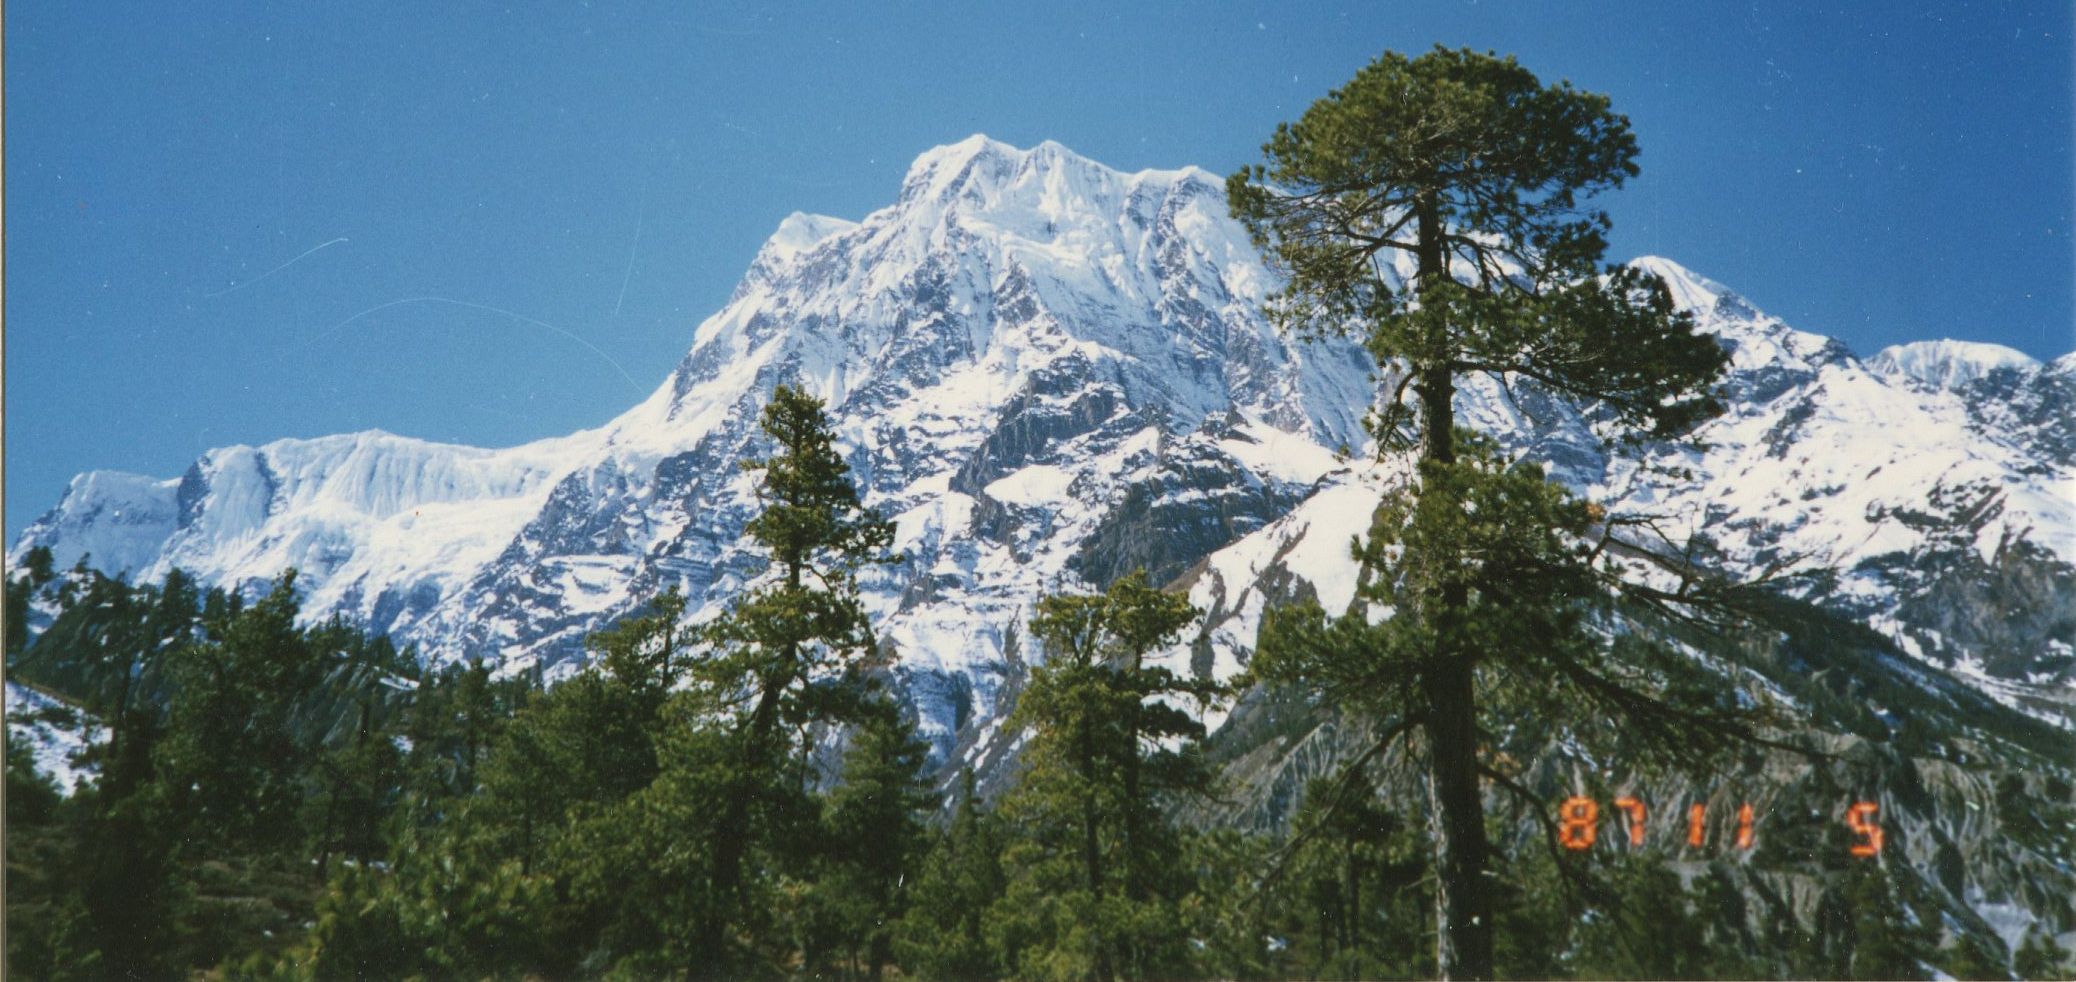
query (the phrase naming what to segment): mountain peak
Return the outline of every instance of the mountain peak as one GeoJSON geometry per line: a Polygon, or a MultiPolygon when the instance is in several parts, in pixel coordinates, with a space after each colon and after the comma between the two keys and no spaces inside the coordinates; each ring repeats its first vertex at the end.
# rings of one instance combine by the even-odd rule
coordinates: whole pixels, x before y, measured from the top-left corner
{"type": "Polygon", "coordinates": [[[1174,185],[1188,180],[1219,189],[1223,182],[1200,168],[1156,169],[1127,172],[1114,169],[1055,141],[1047,139],[1026,150],[978,133],[954,143],[933,148],[916,157],[903,181],[901,201],[949,202],[958,193],[967,193],[989,203],[1027,191],[1056,198],[1063,194],[1093,200],[1106,199],[1145,184],[1174,185]]]}
{"type": "Polygon", "coordinates": [[[1757,313],[1746,300],[1729,288],[1670,259],[1658,256],[1642,256],[1631,261],[1628,265],[1660,277],[1671,292],[1673,300],[1682,308],[1694,310],[1710,310],[1730,316],[1749,319],[1757,313]]]}
{"type": "Polygon", "coordinates": [[[1884,348],[1866,361],[1868,368],[1878,373],[1909,378],[1937,388],[1955,388],[2001,369],[2027,371],[2039,367],[2040,362],[2022,352],[1999,344],[1953,340],[1934,340],[1907,343],[1884,348]]]}
{"type": "Polygon", "coordinates": [[[762,248],[757,260],[760,264],[772,262],[785,262],[825,240],[857,227],[857,223],[845,219],[796,211],[784,218],[762,248]]]}
{"type": "Polygon", "coordinates": [[[933,148],[919,155],[911,165],[903,181],[903,197],[922,196],[934,197],[978,171],[1005,174],[1026,159],[1032,153],[980,134],[975,134],[962,140],[933,148]]]}

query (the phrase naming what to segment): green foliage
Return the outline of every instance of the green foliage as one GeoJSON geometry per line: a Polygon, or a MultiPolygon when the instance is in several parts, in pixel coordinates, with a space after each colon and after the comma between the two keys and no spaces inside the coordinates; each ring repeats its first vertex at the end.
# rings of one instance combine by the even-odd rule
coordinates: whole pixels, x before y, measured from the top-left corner
{"type": "Polygon", "coordinates": [[[1180,839],[1160,818],[1161,801],[1208,790],[1212,777],[1201,756],[1202,725],[1167,699],[1218,697],[1223,688],[1145,664],[1146,655],[1174,639],[1198,614],[1184,598],[1152,589],[1136,571],[1097,596],[1054,595],[1041,599],[1031,634],[1047,653],[1020,695],[1009,725],[1030,730],[1018,785],[1002,805],[1013,838],[1004,858],[1011,879],[990,920],[990,934],[1011,974],[1042,978],[1145,977],[1175,973],[1188,959],[1175,906],[1189,885],[1177,875],[1180,839]]]}
{"type": "Polygon", "coordinates": [[[866,977],[876,981],[893,957],[894,939],[910,901],[905,881],[926,846],[924,818],[936,808],[937,800],[926,779],[927,747],[893,703],[879,700],[853,734],[853,742],[845,758],[841,782],[829,795],[822,824],[829,847],[815,888],[816,902],[830,913],[830,953],[847,955],[850,964],[864,964],[866,977]]]}
{"type": "MultiPolygon", "coordinates": [[[[1299,686],[1339,706],[1358,707],[1392,735],[1407,728],[1421,732],[1434,788],[1439,970],[1452,976],[1483,977],[1493,973],[1492,906],[1480,780],[1493,772],[1479,756],[1495,714],[1620,717],[1636,750],[1691,761],[1704,755],[1685,737],[1695,723],[1735,720],[1724,707],[1675,705],[1671,697],[1698,693],[1613,668],[1585,618],[1615,590],[1614,571],[1581,537],[1603,518],[1525,465],[1500,459],[1489,444],[1455,428],[1453,398],[1460,376],[1485,373],[1508,385],[1520,380],[1600,406],[1608,435],[1675,437],[1721,409],[1710,391],[1728,356],[1675,308],[1662,281],[1632,268],[1599,269],[1609,222],[1581,202],[1635,175],[1635,138],[1602,96],[1544,84],[1512,59],[1439,48],[1416,59],[1389,52],[1272,135],[1263,163],[1234,174],[1227,183],[1232,210],[1289,281],[1270,311],[1285,326],[1309,333],[1355,331],[1396,379],[1375,430],[1387,447],[1418,434],[1419,481],[1385,502],[1356,554],[1369,576],[1349,612],[1298,609],[1266,622],[1254,671],[1263,680],[1299,686]],[[1401,256],[1414,266],[1409,279],[1395,272],[1401,256]]],[[[1628,590],[1658,604],[1686,600],[1628,590]]]]}
{"type": "Polygon", "coordinates": [[[1292,916],[1293,960],[1308,966],[1308,974],[1325,978],[1390,978],[1433,976],[1432,947],[1421,943],[1431,928],[1431,892],[1420,886],[1428,870],[1421,831],[1377,798],[1370,777],[1355,768],[1334,777],[1312,781],[1292,821],[1292,849],[1283,869],[1282,898],[1292,916]]]}
{"type": "Polygon", "coordinates": [[[1982,935],[1962,933],[1958,935],[1947,945],[1939,950],[1933,960],[1954,978],[1963,982],[2004,982],[2012,977],[2002,943],[1982,935]]]}
{"type": "Polygon", "coordinates": [[[1928,977],[1923,965],[1932,959],[1937,930],[1908,904],[1912,898],[1914,881],[1908,875],[1894,876],[1888,868],[1878,863],[1855,863],[1845,879],[1844,894],[1851,913],[1849,979],[1919,979],[1928,977]]]}
{"type": "Polygon", "coordinates": [[[292,571],[280,578],[264,598],[223,625],[221,638],[179,650],[172,670],[181,695],[173,704],[168,735],[161,745],[160,761],[171,806],[198,839],[218,845],[277,844],[294,833],[303,791],[297,779],[311,747],[293,728],[297,697],[313,689],[322,672],[317,656],[294,624],[298,609],[292,571]]]}
{"type": "Polygon", "coordinates": [[[471,978],[515,976],[526,970],[537,972],[567,965],[540,928],[549,921],[553,895],[546,877],[526,875],[515,860],[501,859],[465,838],[466,832],[451,830],[433,841],[412,843],[415,861],[387,870],[358,864],[344,865],[332,879],[317,909],[317,917],[307,945],[286,959],[288,974],[312,978],[471,978]]]}
{"type": "Polygon", "coordinates": [[[11,729],[5,735],[5,817],[8,828],[18,829],[50,822],[58,809],[62,797],[55,783],[36,769],[31,749],[27,743],[16,740],[11,729]]]}
{"type": "Polygon", "coordinates": [[[25,555],[20,576],[9,575],[5,584],[5,607],[0,617],[4,617],[4,651],[11,666],[28,644],[28,624],[32,598],[54,578],[54,559],[49,546],[40,545],[31,548],[25,555]]]}
{"type": "Polygon", "coordinates": [[[407,796],[421,804],[471,795],[481,785],[481,763],[526,695],[524,682],[493,680],[489,666],[478,659],[463,663],[453,663],[416,681],[411,707],[402,722],[402,736],[410,748],[405,761],[407,796]]]}
{"type": "Polygon", "coordinates": [[[971,770],[963,772],[960,797],[949,826],[922,858],[910,896],[910,909],[897,930],[896,947],[902,967],[922,978],[979,981],[999,977],[1000,970],[985,930],[984,916],[1006,891],[1006,880],[1001,858],[1004,837],[998,820],[977,794],[971,770]]]}
{"type": "Polygon", "coordinates": [[[685,656],[686,640],[680,624],[684,607],[683,597],[672,589],[651,601],[648,614],[630,617],[588,639],[598,657],[593,666],[529,701],[498,732],[482,772],[483,798],[477,805],[481,817],[499,841],[503,855],[518,857],[522,872],[531,872],[567,822],[609,809],[650,785],[660,771],[657,744],[664,725],[663,709],[685,656]]]}
{"type": "Polygon", "coordinates": [[[1288,945],[1276,940],[1278,926],[1276,913],[1262,903],[1263,876],[1271,861],[1272,842],[1268,837],[1241,833],[1233,829],[1184,830],[1182,834],[1182,864],[1192,888],[1177,904],[1182,931],[1193,953],[1187,976],[1205,978],[1286,978],[1284,953],[1288,945]]]}
{"type": "Polygon", "coordinates": [[[799,885],[791,917],[803,967],[810,972],[878,980],[895,957],[895,940],[909,902],[908,879],[926,848],[926,817],[937,808],[926,774],[928,748],[892,700],[877,698],[866,704],[866,716],[851,732],[851,747],[844,753],[842,782],[825,797],[819,838],[824,844],[814,864],[814,881],[799,885]]]}
{"type": "Polygon", "coordinates": [[[2076,963],[2072,963],[2069,953],[2061,949],[2051,936],[2036,926],[2029,929],[2013,959],[2013,969],[2019,979],[2040,980],[2066,978],[2076,974],[2076,963]]]}
{"type": "Polygon", "coordinates": [[[1585,977],[1613,979],[1693,979],[1709,977],[1703,912],[1697,909],[1677,873],[1656,856],[1630,857],[1616,863],[1605,879],[1610,891],[1608,902],[1593,909],[1578,930],[1577,972],[1585,977]]]}
{"type": "Polygon", "coordinates": [[[77,882],[86,937],[79,939],[93,946],[92,959],[110,978],[161,978],[171,974],[183,963],[182,915],[189,913],[193,886],[177,874],[179,842],[173,833],[183,818],[166,803],[152,786],[127,796],[92,804],[70,865],[77,882]]]}
{"type": "Polygon", "coordinates": [[[1497,979],[1539,979],[1565,977],[1571,974],[1568,955],[1574,944],[1579,897],[1555,858],[1538,843],[1518,847],[1501,867],[1508,875],[1494,878],[1495,935],[1494,964],[1497,979]]]}

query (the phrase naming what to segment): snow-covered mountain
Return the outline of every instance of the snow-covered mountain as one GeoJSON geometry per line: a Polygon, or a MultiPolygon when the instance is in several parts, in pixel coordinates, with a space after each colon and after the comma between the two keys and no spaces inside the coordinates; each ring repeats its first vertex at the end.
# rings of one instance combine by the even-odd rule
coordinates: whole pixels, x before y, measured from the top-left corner
{"type": "Polygon", "coordinates": [[[1886,347],[1867,360],[1867,366],[1876,372],[1910,378],[1934,388],[1955,389],[2000,370],[2009,370],[2022,373],[2037,369],[2040,364],[2028,355],[2004,346],[1986,343],[1941,340],[1916,342],[1886,347]]]}
{"type": "MultiPolygon", "coordinates": [[[[1517,449],[1550,462],[1554,474],[1615,514],[1654,515],[1675,539],[1698,532],[1733,574],[1829,569],[1836,581],[1799,590],[1806,598],[1870,626],[1922,661],[1947,668],[2005,704],[2069,726],[2076,718],[2076,454],[2076,354],[2045,365],[1996,346],[1936,342],[1890,349],[1863,364],[1836,340],[1792,329],[1725,288],[1663,258],[1635,261],[1667,282],[1678,304],[1732,351],[1723,415],[1699,429],[1690,445],[1652,447],[1637,460],[1603,458],[1587,438],[1575,406],[1529,405],[1530,422],[1488,387],[1475,388],[1458,408],[1517,449]]],[[[1193,601],[1212,612],[1192,658],[1221,665],[1245,660],[1265,605],[1310,591],[1330,610],[1346,607],[1358,573],[1346,547],[1405,464],[1387,461],[1338,471],[1290,515],[1212,556],[1189,580],[1193,601]]]]}
{"type": "MultiPolygon", "coordinates": [[[[1358,343],[1280,337],[1259,312],[1277,282],[1226,210],[1220,180],[1198,169],[1117,173],[1050,142],[1025,151],[977,136],[922,155],[891,204],[857,222],[796,214],[780,224],[724,307],[694,330],[688,355],[648,399],[599,429],[499,451],[441,445],[376,432],[212,450],[177,480],[87,473],[15,543],[9,558],[49,545],[61,567],[90,552],[94,566],[150,580],[178,565],[206,583],[252,588],[291,565],[302,569],[307,618],[344,613],[442,660],[471,656],[565,672],[581,654],[583,636],[673,583],[697,606],[729,595],[761,568],[739,539],[755,500],[737,461],[758,452],[755,415],[775,383],[794,381],[827,401],[866,498],[896,520],[907,562],[868,581],[870,610],[941,753],[986,739],[1022,657],[1021,628],[1042,591],[1099,583],[1141,564],[1162,581],[1184,576],[1209,617],[1204,638],[1174,653],[1200,671],[1231,672],[1245,662],[1262,602],[1306,584],[1330,602],[1353,589],[1346,547],[1396,465],[1368,464],[1362,420],[1376,394],[1375,366],[1358,343]]],[[[1727,415],[1704,430],[1705,449],[1659,448],[1651,463],[1685,465],[1693,481],[1603,456],[1579,409],[1523,389],[1465,386],[1460,411],[1610,508],[1651,511],[1710,537],[1745,570],[1793,556],[1839,569],[1838,587],[1822,599],[1931,661],[1958,664],[2007,700],[2037,706],[2070,696],[2076,625],[2076,506],[2070,499],[2076,359],[2045,364],[1946,342],[1893,349],[1863,363],[1835,341],[1789,328],[1724,288],[1663,259],[1642,259],[1734,354],[1727,415]]]]}

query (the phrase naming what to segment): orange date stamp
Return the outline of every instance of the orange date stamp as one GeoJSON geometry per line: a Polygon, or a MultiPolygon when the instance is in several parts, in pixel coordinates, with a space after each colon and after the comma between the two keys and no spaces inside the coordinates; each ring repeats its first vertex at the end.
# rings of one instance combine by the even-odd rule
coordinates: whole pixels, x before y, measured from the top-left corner
{"type": "MultiPolygon", "coordinates": [[[[1602,811],[1598,802],[1585,796],[1573,795],[1559,805],[1556,829],[1558,843],[1569,850],[1583,851],[1592,847],[1597,840],[1602,811]]],[[[1877,820],[1880,808],[1875,802],[1856,801],[1846,811],[1844,820],[1855,836],[1849,852],[1855,857],[1871,858],[1880,855],[1885,842],[1884,830],[1877,820]]],[[[1629,846],[1643,846],[1649,809],[1641,799],[1633,796],[1621,796],[1613,801],[1621,825],[1625,827],[1629,846]]],[[[1748,850],[1753,847],[1757,817],[1752,804],[1740,803],[1735,813],[1735,828],[1732,839],[1737,850],[1748,850]]],[[[1708,818],[1706,804],[1694,803],[1687,811],[1687,846],[1698,848],[1708,842],[1708,818]]]]}

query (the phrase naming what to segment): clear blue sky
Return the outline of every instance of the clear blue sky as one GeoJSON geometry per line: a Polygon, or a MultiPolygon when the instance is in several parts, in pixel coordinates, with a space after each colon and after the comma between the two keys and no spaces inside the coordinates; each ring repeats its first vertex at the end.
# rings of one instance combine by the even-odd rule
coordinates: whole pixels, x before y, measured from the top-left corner
{"type": "Polygon", "coordinates": [[[2066,2],[1475,3],[788,3],[784,5],[143,3],[23,0],[5,5],[6,531],[10,541],[81,469],[114,468],[174,477],[205,448],[375,427],[433,439],[504,445],[602,423],[660,382],[780,218],[795,209],[855,218],[891,202],[907,163],[923,150],[979,131],[1022,146],[1050,138],[1120,169],[1198,164],[1222,174],[1255,159],[1265,135],[1382,51],[1458,45],[1514,53],[1539,74],[1610,94],[1641,138],[1643,176],[1605,202],[1615,216],[1614,258],[1663,253],[1730,285],[1800,327],[1841,337],[1862,354],[1899,341],[1946,336],[2003,343],[2046,359],[2072,348],[2072,11],[2066,2]]]}

